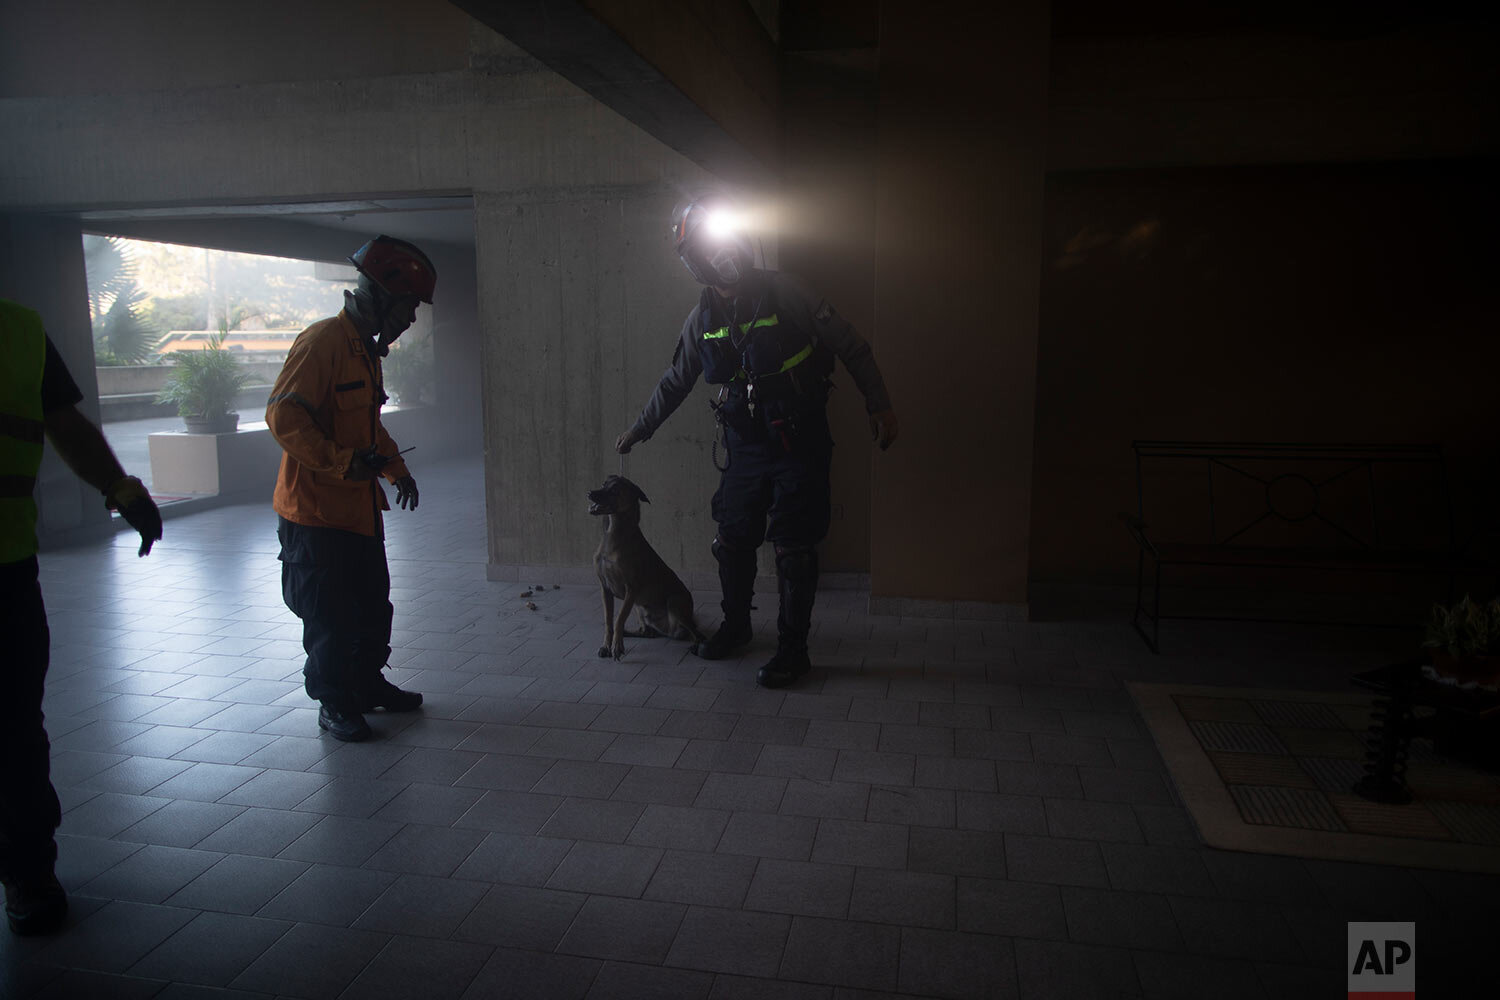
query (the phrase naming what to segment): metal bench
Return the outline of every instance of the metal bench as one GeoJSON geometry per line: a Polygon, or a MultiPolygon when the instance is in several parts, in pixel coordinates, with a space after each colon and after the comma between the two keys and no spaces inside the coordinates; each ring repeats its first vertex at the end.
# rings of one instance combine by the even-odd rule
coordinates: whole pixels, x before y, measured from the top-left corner
{"type": "Polygon", "coordinates": [[[1137,508],[1121,516],[1138,547],[1137,597],[1132,623],[1153,652],[1159,652],[1160,622],[1164,619],[1294,620],[1246,616],[1162,613],[1162,573],[1169,567],[1230,567],[1247,571],[1309,571],[1422,574],[1444,579],[1450,598],[1455,577],[1461,570],[1483,568],[1458,553],[1445,465],[1439,446],[1231,442],[1135,441],[1137,508]]]}

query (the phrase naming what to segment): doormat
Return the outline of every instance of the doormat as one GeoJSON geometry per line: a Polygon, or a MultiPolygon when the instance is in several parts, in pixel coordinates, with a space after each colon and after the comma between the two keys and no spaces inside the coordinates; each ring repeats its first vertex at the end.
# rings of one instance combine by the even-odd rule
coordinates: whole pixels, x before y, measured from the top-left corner
{"type": "Polygon", "coordinates": [[[1176,787],[1206,843],[1224,849],[1303,857],[1500,874],[1500,777],[1436,754],[1429,740],[1413,739],[1406,778],[1414,799],[1407,805],[1376,804],[1353,793],[1352,787],[1364,773],[1365,737],[1371,723],[1372,697],[1358,694],[1128,683],[1176,787]]]}

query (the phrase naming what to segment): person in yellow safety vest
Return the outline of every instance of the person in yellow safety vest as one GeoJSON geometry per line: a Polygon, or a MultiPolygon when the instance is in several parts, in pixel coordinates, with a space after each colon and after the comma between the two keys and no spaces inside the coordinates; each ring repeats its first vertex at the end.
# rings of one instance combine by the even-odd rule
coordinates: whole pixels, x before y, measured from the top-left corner
{"type": "Polygon", "coordinates": [[[381,513],[391,507],[377,481],[382,476],[395,486],[397,505],[415,510],[419,499],[416,484],[378,415],[384,400],[381,360],[392,342],[412,324],[418,303],[431,304],[437,275],[430,259],[411,243],[382,235],[366,243],[349,258],[360,274],[355,290],[345,292],[345,308],[336,316],[316,322],[297,336],[269,397],[265,420],[284,453],[272,501],[278,520],[284,601],[303,622],[305,691],[320,704],[318,726],[339,741],[367,740],[372,733],[362,714],[371,710],[413,711],[422,704],[422,694],[400,689],[381,674],[390,654],[393,611],[381,513]]]}
{"type": "Polygon", "coordinates": [[[78,476],[102,492],[107,503],[141,534],[141,557],[163,536],[160,513],[139,479],[126,476],[99,429],[75,408],[82,394],[52,344],[37,312],[0,298],[0,494],[0,598],[13,625],[7,638],[6,689],[0,700],[0,879],[4,885],[8,926],[17,934],[47,933],[61,927],[66,915],[67,897],[54,872],[57,850],[54,834],[60,819],[59,801],[50,780],[49,744],[42,709],[45,677],[49,663],[50,635],[39,579],[36,501],[33,494],[46,438],[78,476]]]}

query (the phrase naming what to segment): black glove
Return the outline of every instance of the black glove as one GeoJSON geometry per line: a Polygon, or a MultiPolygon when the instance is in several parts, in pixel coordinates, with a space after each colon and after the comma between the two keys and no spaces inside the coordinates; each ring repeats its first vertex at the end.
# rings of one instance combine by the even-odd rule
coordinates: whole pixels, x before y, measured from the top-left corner
{"type": "Polygon", "coordinates": [[[138,555],[142,557],[149,553],[155,541],[160,540],[163,534],[163,522],[158,508],[137,477],[123,477],[112,486],[106,496],[107,506],[118,511],[124,520],[139,532],[142,540],[138,555]]]}
{"type": "Polygon", "coordinates": [[[414,510],[418,507],[419,496],[418,489],[413,477],[409,474],[395,481],[397,504],[404,509],[414,510]]]}

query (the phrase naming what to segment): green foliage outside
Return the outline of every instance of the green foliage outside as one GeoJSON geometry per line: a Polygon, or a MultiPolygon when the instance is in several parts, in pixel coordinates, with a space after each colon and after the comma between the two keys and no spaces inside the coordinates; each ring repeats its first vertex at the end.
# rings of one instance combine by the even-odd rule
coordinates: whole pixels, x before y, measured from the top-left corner
{"type": "Polygon", "coordinates": [[[143,311],[142,302],[148,295],[137,283],[136,262],[129,246],[117,237],[85,236],[84,249],[92,327],[95,344],[96,364],[140,364],[153,360],[162,332],[143,311]]]}
{"type": "Polygon", "coordinates": [[[234,353],[223,349],[223,341],[227,334],[227,325],[221,322],[219,334],[200,350],[175,352],[171,355],[175,368],[169,375],[164,389],[157,397],[157,402],[175,404],[180,416],[213,418],[226,415],[249,378],[249,372],[242,367],[234,353]]]}
{"type": "Polygon", "coordinates": [[[409,340],[405,337],[392,346],[390,353],[383,361],[382,372],[386,391],[402,405],[411,406],[431,401],[434,396],[433,374],[434,370],[432,341],[428,335],[409,340]]]}

